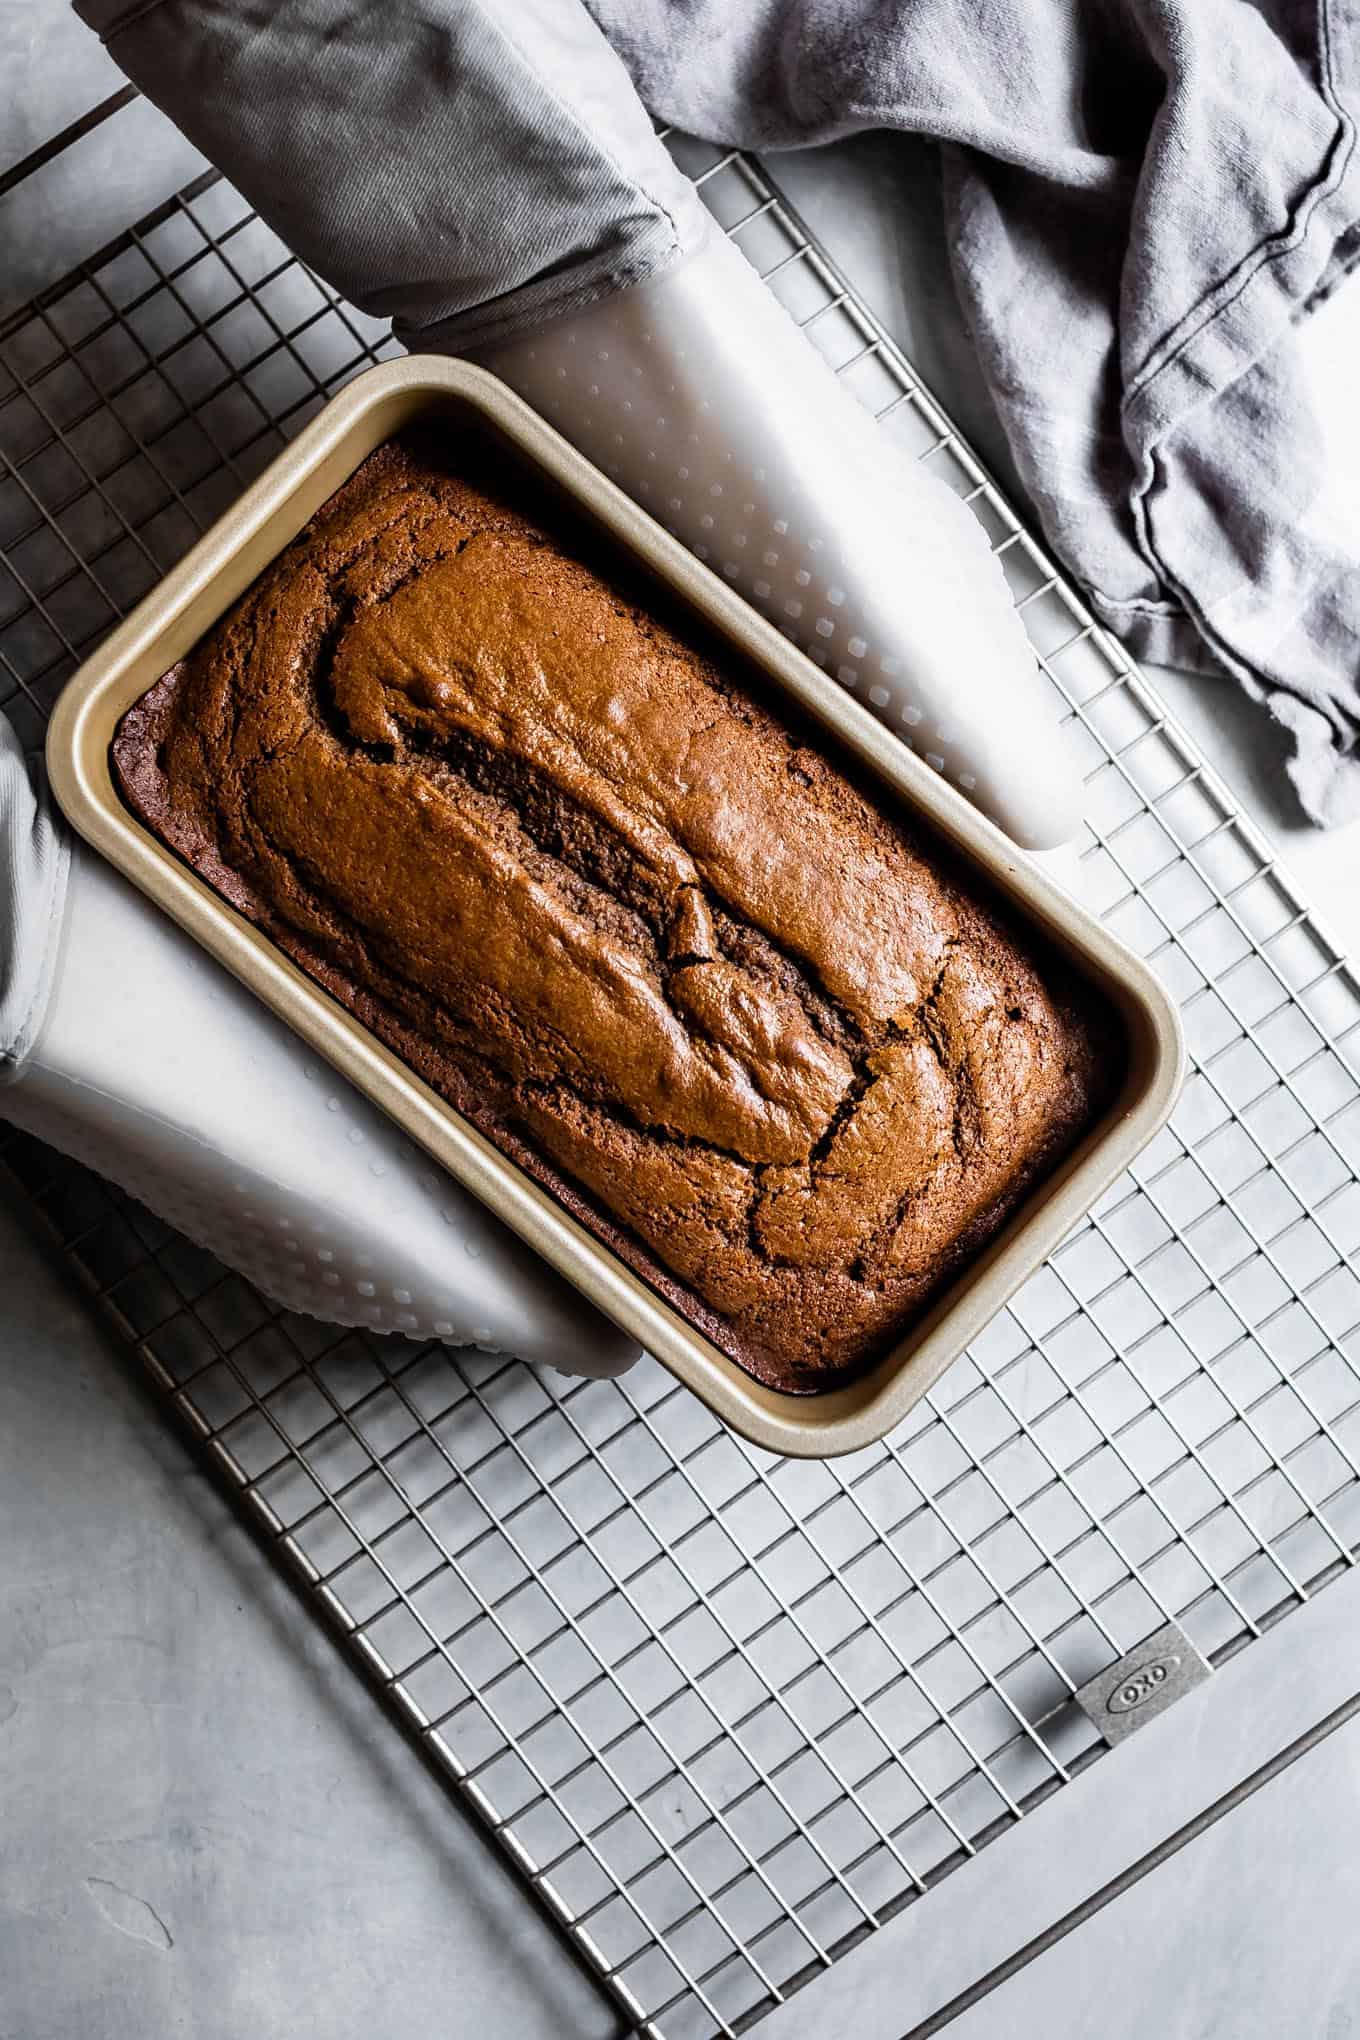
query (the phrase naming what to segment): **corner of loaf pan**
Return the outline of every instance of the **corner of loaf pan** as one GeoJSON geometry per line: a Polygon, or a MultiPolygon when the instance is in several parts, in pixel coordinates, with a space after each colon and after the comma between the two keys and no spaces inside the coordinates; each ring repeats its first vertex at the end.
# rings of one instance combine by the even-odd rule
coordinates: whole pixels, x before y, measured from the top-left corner
{"type": "Polygon", "coordinates": [[[1183,1076],[1184,1048],[1176,1009],[1154,974],[902,743],[555,433],[532,409],[485,371],[449,359],[411,357],[367,370],[331,401],[69,680],[51,719],[46,753],[53,791],[76,830],[550,1263],[749,1441],[781,1455],[827,1457],[862,1449],[890,1431],[1088,1211],[1168,1116],[1183,1076]],[[438,419],[442,430],[491,442],[624,552],[810,720],[883,789],[885,809],[925,828],[1115,1008],[1127,1048],[1122,1085],[1080,1144],[1046,1176],[890,1350],[847,1384],[800,1396],[763,1386],[707,1337],[220,897],[132,814],[113,783],[109,754],[118,721],[215,623],[373,450],[417,422],[438,419]]]}

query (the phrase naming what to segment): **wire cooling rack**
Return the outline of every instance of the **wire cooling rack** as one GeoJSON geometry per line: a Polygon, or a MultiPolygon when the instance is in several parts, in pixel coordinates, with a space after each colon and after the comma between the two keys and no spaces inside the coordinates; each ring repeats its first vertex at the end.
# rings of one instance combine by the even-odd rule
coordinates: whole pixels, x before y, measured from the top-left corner
{"type": "MultiPolygon", "coordinates": [[[[616,1383],[580,1383],[487,1357],[329,1328],[279,1311],[205,1254],[74,1165],[16,1134],[5,1162],[245,1509],[585,1957],[633,2030],[669,2040],[738,2032],[1010,1827],[1104,1749],[1072,1693],[1172,1617],[1216,1663],[1354,1561],[1360,1534],[1360,1179],[1360,991],[1225,789],[1020,525],[929,393],[756,166],[741,156],[676,144],[715,213],[866,404],[968,499],[990,534],[1087,763],[1083,890],[1111,927],[1156,964],[1182,1004],[1195,1064],[1173,1124],[889,1441],[836,1464],[780,1462],[738,1440],[650,1361],[616,1383]]],[[[0,702],[32,745],[68,671],[338,385],[393,349],[383,329],[335,301],[220,179],[203,177],[0,329],[0,702]]]]}

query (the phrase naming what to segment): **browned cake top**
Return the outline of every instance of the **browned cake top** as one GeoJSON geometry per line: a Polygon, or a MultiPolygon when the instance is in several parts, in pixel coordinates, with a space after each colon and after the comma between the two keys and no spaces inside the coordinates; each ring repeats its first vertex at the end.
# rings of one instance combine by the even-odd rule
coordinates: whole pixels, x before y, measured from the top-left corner
{"type": "Polygon", "coordinates": [[[784,1387],[818,1387],[881,1350],[939,1281],[1090,1117],[1098,1084],[1093,1030],[1072,993],[829,762],[543,528],[515,509],[509,477],[460,478],[434,443],[408,441],[373,455],[198,649],[124,720],[114,754],[126,792],[150,823],[517,1158],[526,1160],[753,1372],[784,1387]]]}

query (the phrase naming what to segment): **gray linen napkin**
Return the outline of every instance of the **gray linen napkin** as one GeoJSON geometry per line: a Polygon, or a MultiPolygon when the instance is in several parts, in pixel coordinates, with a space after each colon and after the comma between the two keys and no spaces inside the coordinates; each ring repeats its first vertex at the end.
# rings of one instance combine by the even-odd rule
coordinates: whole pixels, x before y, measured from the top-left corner
{"type": "Polygon", "coordinates": [[[779,149],[874,127],[922,133],[944,144],[948,222],[956,282],[1015,461],[1054,549],[1088,590],[1101,616],[1143,657],[1192,668],[1221,662],[1278,718],[1296,794],[1313,820],[1332,823],[1360,815],[1360,561],[1337,548],[1324,511],[1325,425],[1310,412],[1294,327],[1360,260],[1360,4],[1338,0],[986,0],[587,0],[654,115],[731,144],[779,149]]]}

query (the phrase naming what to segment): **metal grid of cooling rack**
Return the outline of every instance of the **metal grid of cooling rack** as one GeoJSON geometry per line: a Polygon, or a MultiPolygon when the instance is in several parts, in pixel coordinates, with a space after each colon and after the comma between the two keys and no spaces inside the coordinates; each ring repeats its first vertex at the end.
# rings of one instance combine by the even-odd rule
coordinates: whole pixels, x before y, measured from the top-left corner
{"type": "MultiPolygon", "coordinates": [[[[670,2040],[741,2030],[1028,1812],[1104,1748],[1071,1694],[1170,1617],[1217,1662],[1354,1560],[1360,1533],[1360,1214],[1360,989],[1231,799],[1011,513],[931,396],[755,165],[740,156],[674,143],[713,210],[885,428],[944,475],[983,519],[1088,762],[1084,894],[1166,977],[1183,1006],[1195,1067],[1173,1123],[890,1441],[835,1464],[780,1462],[739,1441],[649,1361],[617,1383],[575,1383],[499,1360],[325,1327],[287,1314],[96,1179],[18,1135],[4,1145],[7,1165],[241,1502],[590,1963],[634,2030],[670,2040]]],[[[76,660],[343,380],[391,349],[383,331],[333,300],[219,179],[199,180],[0,330],[0,702],[30,743],[76,660]]]]}

